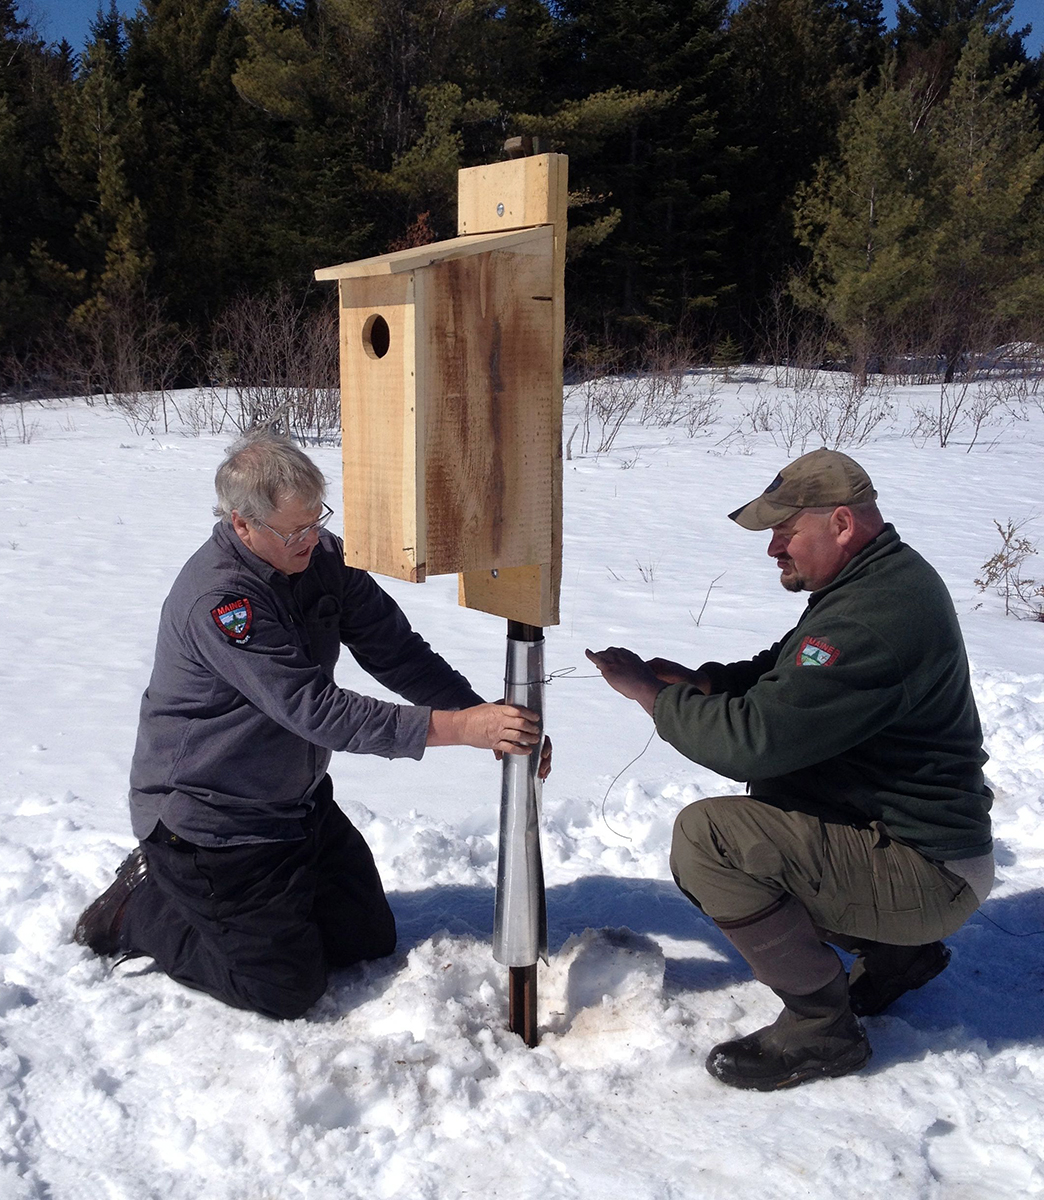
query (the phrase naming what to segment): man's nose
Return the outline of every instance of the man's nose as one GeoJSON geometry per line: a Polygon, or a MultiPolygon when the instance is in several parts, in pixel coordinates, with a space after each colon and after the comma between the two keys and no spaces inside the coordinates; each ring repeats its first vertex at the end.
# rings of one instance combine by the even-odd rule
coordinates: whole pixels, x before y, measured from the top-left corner
{"type": "Polygon", "coordinates": [[[774,533],[770,541],[767,552],[770,557],[778,557],[781,552],[785,549],[785,541],[780,534],[774,533]]]}

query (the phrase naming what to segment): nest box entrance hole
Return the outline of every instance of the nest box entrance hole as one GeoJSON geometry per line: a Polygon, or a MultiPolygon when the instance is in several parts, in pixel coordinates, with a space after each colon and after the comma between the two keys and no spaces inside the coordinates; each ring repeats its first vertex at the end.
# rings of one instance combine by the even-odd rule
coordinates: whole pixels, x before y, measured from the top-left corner
{"type": "Polygon", "coordinates": [[[373,314],[367,318],[362,331],[362,339],[365,352],[370,358],[381,359],[388,353],[390,346],[390,330],[386,319],[379,314],[373,314]]]}

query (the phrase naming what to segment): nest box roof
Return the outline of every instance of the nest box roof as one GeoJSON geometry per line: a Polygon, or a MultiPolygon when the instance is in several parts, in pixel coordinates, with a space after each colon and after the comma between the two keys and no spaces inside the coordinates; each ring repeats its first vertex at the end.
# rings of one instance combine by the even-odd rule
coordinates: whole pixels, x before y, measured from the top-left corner
{"type": "Polygon", "coordinates": [[[551,239],[554,231],[552,225],[540,225],[509,231],[468,235],[370,258],[317,269],[314,274],[317,281],[325,281],[391,275],[427,268],[454,259],[495,250],[536,249],[535,243],[551,239]]]}

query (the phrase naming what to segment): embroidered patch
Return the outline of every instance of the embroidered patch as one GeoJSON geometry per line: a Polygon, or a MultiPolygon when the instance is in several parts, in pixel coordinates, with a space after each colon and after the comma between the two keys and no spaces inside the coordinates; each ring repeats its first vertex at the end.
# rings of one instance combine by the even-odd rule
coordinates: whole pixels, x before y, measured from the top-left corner
{"type": "Polygon", "coordinates": [[[776,478],[768,485],[763,494],[770,494],[779,488],[783,482],[782,474],[777,474],[776,478]]]}
{"type": "Polygon", "coordinates": [[[810,636],[803,639],[797,655],[797,666],[829,666],[836,662],[840,654],[838,649],[819,639],[810,636]]]}
{"type": "Polygon", "coordinates": [[[211,615],[219,629],[231,640],[237,644],[244,645],[249,641],[253,614],[251,603],[246,597],[236,598],[229,597],[218,606],[210,610],[211,615]]]}

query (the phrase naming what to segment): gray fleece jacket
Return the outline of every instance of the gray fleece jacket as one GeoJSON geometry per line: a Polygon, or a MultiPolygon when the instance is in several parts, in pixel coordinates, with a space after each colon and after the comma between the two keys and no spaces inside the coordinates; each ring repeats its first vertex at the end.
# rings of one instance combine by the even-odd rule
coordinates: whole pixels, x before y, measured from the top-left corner
{"type": "Polygon", "coordinates": [[[401,610],[367,573],[345,566],[339,540],[325,531],[304,573],[287,577],[249,551],[228,524],[218,523],[208,541],[186,562],[162,608],[153,673],[143,698],[131,773],[130,804],[134,834],[145,839],[159,822],[187,841],[207,847],[295,839],[334,751],[420,759],[424,750],[431,708],[459,709],[483,702],[470,684],[413,631],[401,610]],[[388,703],[337,687],[332,677],[342,643],[371,676],[409,701],[408,705],[388,703]]]}

